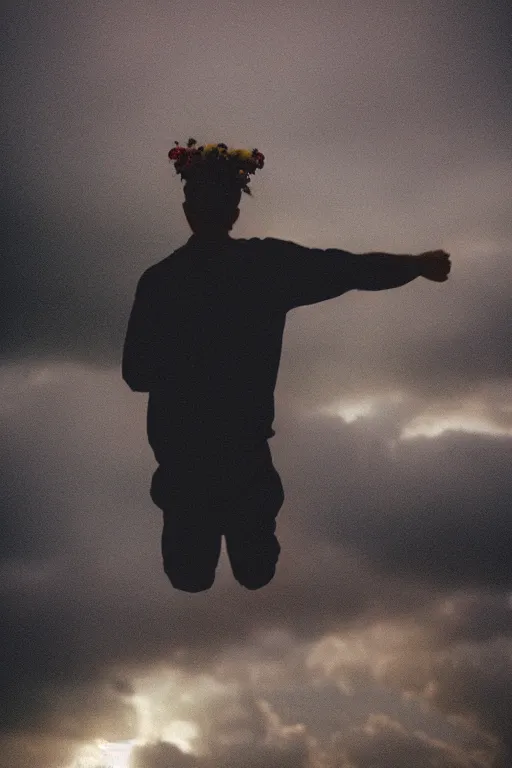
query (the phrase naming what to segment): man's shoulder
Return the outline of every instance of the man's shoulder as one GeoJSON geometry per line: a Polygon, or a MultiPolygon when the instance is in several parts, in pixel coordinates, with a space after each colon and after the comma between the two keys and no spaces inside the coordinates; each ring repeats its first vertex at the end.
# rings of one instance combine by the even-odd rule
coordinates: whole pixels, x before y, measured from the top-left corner
{"type": "Polygon", "coordinates": [[[302,252],[308,248],[291,240],[277,237],[268,236],[263,238],[252,238],[250,242],[255,242],[256,245],[262,253],[268,253],[275,256],[282,255],[285,257],[296,252],[300,251],[302,252]]]}
{"type": "Polygon", "coordinates": [[[184,252],[185,245],[182,245],[169,254],[145,269],[140,278],[146,282],[157,280],[164,276],[168,272],[170,267],[178,260],[180,255],[184,252]]]}
{"type": "Polygon", "coordinates": [[[240,240],[243,245],[250,252],[255,252],[261,257],[268,255],[275,258],[281,255],[285,256],[303,248],[304,247],[291,240],[270,236],[264,237],[256,237],[240,240]]]}
{"type": "MultiPolygon", "coordinates": [[[[231,239],[232,244],[242,250],[254,251],[255,250],[263,254],[269,252],[277,252],[298,246],[292,241],[269,236],[266,237],[236,238],[231,239]]],[[[181,257],[186,255],[188,242],[177,248],[167,256],[152,264],[143,272],[140,279],[145,282],[150,282],[157,281],[167,274],[169,270],[181,257]]]]}
{"type": "Polygon", "coordinates": [[[280,247],[289,245],[293,246],[297,244],[293,242],[293,241],[275,237],[267,236],[262,238],[258,237],[254,237],[243,241],[248,243],[260,245],[268,247],[273,247],[271,246],[280,247]]]}

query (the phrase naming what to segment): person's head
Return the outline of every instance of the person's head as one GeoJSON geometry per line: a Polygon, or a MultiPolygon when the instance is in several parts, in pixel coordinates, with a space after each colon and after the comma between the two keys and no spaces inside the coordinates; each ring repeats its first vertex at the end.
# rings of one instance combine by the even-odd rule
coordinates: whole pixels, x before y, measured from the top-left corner
{"type": "Polygon", "coordinates": [[[211,236],[227,236],[238,218],[240,212],[239,208],[242,192],[253,195],[248,186],[250,175],[264,166],[264,155],[256,149],[230,149],[223,143],[205,145],[198,147],[195,139],[189,138],[186,148],[175,141],[176,146],[168,152],[169,161],[174,163],[176,171],[186,182],[184,188],[185,199],[183,209],[190,227],[195,234],[211,236]]]}
{"type": "Polygon", "coordinates": [[[203,235],[225,235],[230,231],[237,220],[240,212],[239,206],[242,192],[240,185],[228,180],[213,179],[209,180],[202,178],[195,181],[188,179],[184,187],[185,201],[182,205],[188,223],[194,234],[203,235]]]}

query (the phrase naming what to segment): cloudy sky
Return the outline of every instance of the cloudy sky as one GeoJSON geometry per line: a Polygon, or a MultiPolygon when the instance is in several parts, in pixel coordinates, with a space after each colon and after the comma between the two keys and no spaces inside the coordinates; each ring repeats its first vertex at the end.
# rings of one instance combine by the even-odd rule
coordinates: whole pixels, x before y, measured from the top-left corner
{"type": "Polygon", "coordinates": [[[504,768],[512,760],[512,450],[511,323],[512,235],[511,186],[512,22],[507,0],[336,0],[278,2],[77,2],[16,0],[3,15],[3,205],[5,213],[1,315],[0,415],[3,440],[0,548],[1,668],[0,768],[232,768],[504,768]],[[122,343],[139,274],[183,244],[190,234],[181,206],[183,185],[166,158],[170,147],[189,138],[262,150],[266,166],[250,179],[254,197],[244,196],[233,237],[278,237],[317,247],[410,254],[439,247],[451,252],[452,272],[446,284],[419,280],[382,293],[360,292],[289,312],[277,389],[272,455],[287,494],[277,522],[282,552],[274,582],[254,593],[234,582],[224,548],[214,588],[198,595],[174,591],[160,565],[161,514],[148,495],[155,461],[145,435],[147,395],[130,392],[120,375],[122,343]]]}

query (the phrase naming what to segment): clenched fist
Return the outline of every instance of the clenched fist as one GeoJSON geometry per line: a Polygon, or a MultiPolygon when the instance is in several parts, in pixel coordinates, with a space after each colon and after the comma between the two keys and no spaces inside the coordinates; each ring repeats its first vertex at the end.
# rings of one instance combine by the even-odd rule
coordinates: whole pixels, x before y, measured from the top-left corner
{"type": "Polygon", "coordinates": [[[417,257],[420,261],[420,274],[427,279],[436,282],[443,282],[448,279],[448,275],[451,269],[450,255],[446,252],[441,250],[422,252],[417,257]]]}

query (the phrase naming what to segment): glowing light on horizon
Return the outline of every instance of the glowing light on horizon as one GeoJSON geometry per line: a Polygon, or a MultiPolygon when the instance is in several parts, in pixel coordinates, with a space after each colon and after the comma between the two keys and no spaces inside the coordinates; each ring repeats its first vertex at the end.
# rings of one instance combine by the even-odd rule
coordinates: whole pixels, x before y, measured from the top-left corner
{"type": "Polygon", "coordinates": [[[138,741],[134,739],[116,742],[110,742],[103,740],[98,740],[98,746],[102,754],[103,764],[108,766],[108,768],[130,768],[130,760],[133,747],[138,741]]]}
{"type": "Polygon", "coordinates": [[[193,751],[191,744],[199,735],[199,728],[194,722],[185,720],[174,720],[162,730],[162,740],[173,744],[179,748],[183,753],[191,754],[193,751]]]}
{"type": "Polygon", "coordinates": [[[437,437],[448,431],[453,431],[464,432],[474,434],[486,434],[496,436],[512,436],[512,428],[508,429],[485,419],[486,418],[460,414],[455,414],[448,416],[419,416],[403,429],[400,435],[400,440],[407,440],[419,436],[431,438],[437,437]]]}
{"type": "Polygon", "coordinates": [[[82,747],[72,764],[71,768],[130,768],[130,762],[132,750],[135,745],[139,743],[139,740],[135,739],[114,742],[110,742],[103,739],[96,739],[93,744],[82,747]]]}
{"type": "MultiPolygon", "coordinates": [[[[501,436],[512,437],[512,426],[499,424],[494,413],[490,412],[485,403],[474,400],[469,400],[455,409],[444,408],[438,413],[424,413],[414,417],[402,428],[398,437],[388,441],[392,451],[396,449],[399,442],[419,437],[436,438],[448,431],[465,432],[471,434],[485,434],[493,436],[501,436]]],[[[405,397],[402,393],[396,392],[358,398],[348,398],[317,409],[316,413],[324,413],[342,418],[345,423],[350,424],[362,419],[370,420],[375,419],[396,405],[404,402],[405,397]]],[[[509,414],[512,410],[512,406],[501,403],[498,410],[504,415],[504,422],[510,422],[509,414]]]]}
{"type": "Polygon", "coordinates": [[[342,400],[319,409],[320,412],[339,416],[348,424],[350,424],[361,418],[370,418],[376,415],[387,407],[403,402],[404,396],[400,393],[396,392],[382,395],[368,396],[360,398],[350,398],[342,400]]]}

